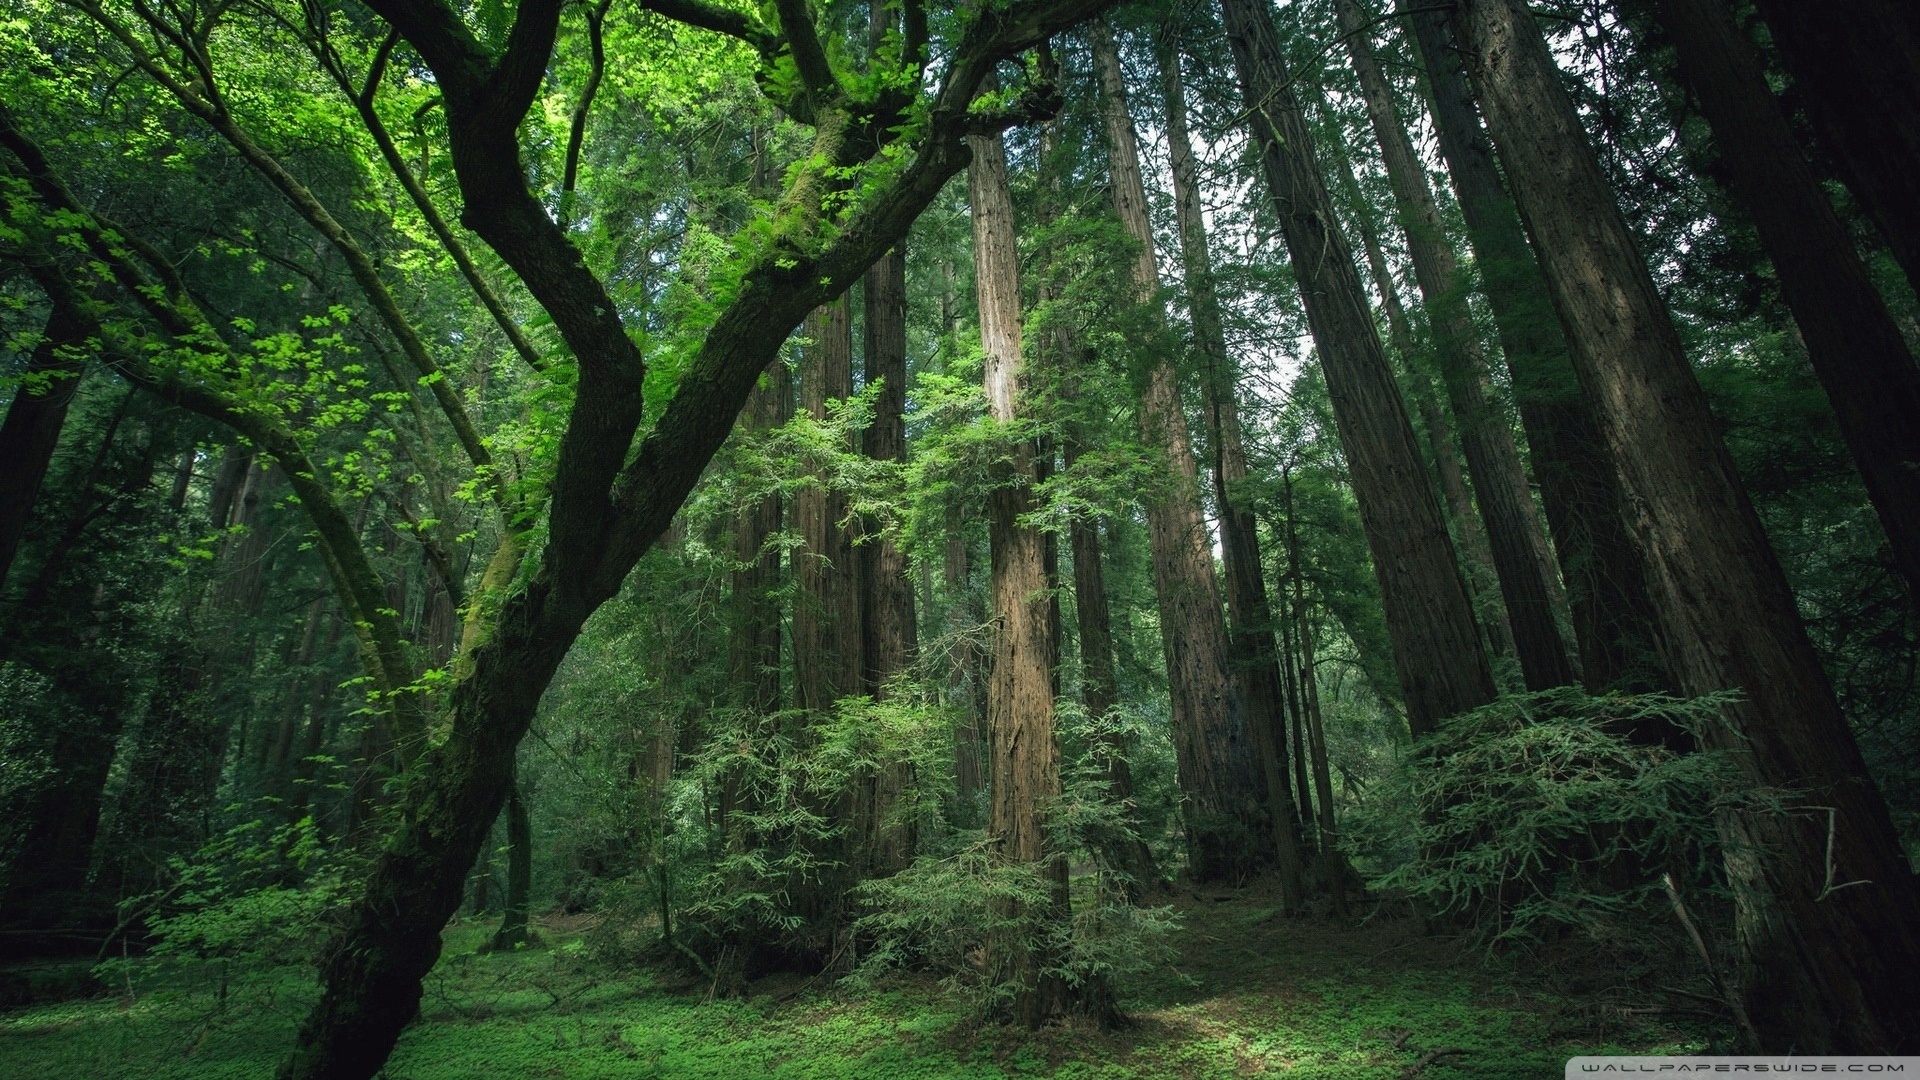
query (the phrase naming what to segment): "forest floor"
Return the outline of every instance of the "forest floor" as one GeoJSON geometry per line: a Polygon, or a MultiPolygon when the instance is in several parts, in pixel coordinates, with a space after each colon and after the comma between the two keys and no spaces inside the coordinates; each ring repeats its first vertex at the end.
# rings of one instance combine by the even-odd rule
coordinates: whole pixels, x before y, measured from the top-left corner
{"type": "MultiPolygon", "coordinates": [[[[1180,891],[1179,962],[1120,990],[1132,1026],[1105,1032],[1082,1020],[1032,1033],[973,1020],[933,980],[902,977],[858,993],[788,976],[759,980],[744,1000],[712,1001],[685,980],[591,962],[570,919],[543,928],[544,946],[522,952],[476,955],[487,928],[474,923],[449,928],[446,955],[430,979],[420,1021],[408,1030],[385,1071],[389,1080],[546,1077],[693,1080],[774,1077],[790,1080],[1052,1077],[1070,1080],[1284,1076],[1306,1080],[1545,1080],[1560,1077],[1568,1056],[1602,1053],[1690,1053],[1708,1050],[1711,1033],[1698,1019],[1656,1008],[1597,968],[1512,955],[1493,957],[1459,939],[1421,934],[1413,920],[1380,916],[1350,924],[1278,915],[1269,895],[1255,889],[1180,891]]],[[[212,979],[139,993],[24,1007],[0,1013],[0,1076],[30,1080],[150,1078],[253,1078],[270,1076],[315,990],[304,971],[232,977],[223,1002],[212,979]]]]}

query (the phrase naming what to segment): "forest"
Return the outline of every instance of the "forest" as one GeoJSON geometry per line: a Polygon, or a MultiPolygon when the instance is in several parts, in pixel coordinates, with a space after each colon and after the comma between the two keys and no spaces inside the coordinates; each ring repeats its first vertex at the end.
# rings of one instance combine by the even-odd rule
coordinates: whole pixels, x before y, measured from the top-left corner
{"type": "Polygon", "coordinates": [[[1579,1055],[1920,1054],[1920,8],[1900,0],[397,0],[0,0],[0,1075],[24,1077],[578,1077],[1543,1078],[1579,1055]]]}

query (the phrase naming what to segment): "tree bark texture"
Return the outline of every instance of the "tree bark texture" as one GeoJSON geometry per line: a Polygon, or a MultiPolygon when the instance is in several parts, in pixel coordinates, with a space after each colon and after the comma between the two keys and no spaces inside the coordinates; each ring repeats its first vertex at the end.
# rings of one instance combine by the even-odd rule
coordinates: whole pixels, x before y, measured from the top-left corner
{"type": "MultiPolygon", "coordinates": [[[[733,614],[729,667],[740,707],[765,715],[779,710],[781,703],[781,616],[777,596],[781,575],[779,547],[769,543],[780,530],[784,503],[778,492],[771,492],[736,514],[734,539],[733,614]]],[[[785,423],[791,376],[784,362],[775,360],[752,391],[740,420],[751,431],[765,431],[785,423]]]]}
{"type": "MultiPolygon", "coordinates": [[[[1058,962],[1041,940],[1041,931],[1068,919],[1067,865],[1048,838],[1045,808],[1061,794],[1060,755],[1054,724],[1054,671],[1056,659],[1045,534],[1018,521],[1032,509],[1032,487],[1037,481],[1036,448],[1030,438],[1017,438],[1008,462],[999,466],[988,501],[991,554],[992,635],[988,688],[987,734],[991,775],[988,832],[1000,858],[1013,865],[1033,868],[1052,888],[1043,912],[1008,912],[1036,932],[1010,933],[990,946],[994,977],[1014,984],[1013,1020],[1032,1028],[1065,1011],[1069,989],[1050,969],[1058,962]]],[[[968,174],[988,416],[996,423],[1012,425],[1023,417],[1021,300],[1014,217],[1001,138],[972,136],[973,159],[968,174]]]]}
{"type": "MultiPolygon", "coordinates": [[[[844,492],[833,490],[829,476],[823,470],[815,472],[815,482],[794,495],[794,517],[801,544],[792,554],[796,592],[793,616],[796,704],[804,710],[830,711],[838,697],[860,693],[862,669],[856,559],[852,532],[846,527],[847,499],[844,492]]],[[[818,421],[827,419],[827,402],[852,396],[851,327],[845,298],[828,303],[809,315],[804,332],[813,342],[807,349],[799,381],[799,407],[818,421]]]]}
{"type": "Polygon", "coordinates": [[[1649,690],[1668,687],[1653,641],[1654,616],[1645,561],[1625,527],[1619,485],[1598,421],[1583,395],[1539,267],[1480,124],[1475,102],[1443,11],[1418,8],[1418,0],[1398,0],[1413,29],[1426,76],[1433,122],[1500,340],[1566,587],[1584,685],[1592,692],[1649,690]]]}
{"type": "Polygon", "coordinates": [[[1773,42],[1803,101],[1817,137],[1836,162],[1844,182],[1879,229],[1914,289],[1920,292],[1920,20],[1904,0],[1832,0],[1808,4],[1799,0],[1758,0],[1756,5],[1771,32],[1773,42]]]}
{"type": "Polygon", "coordinates": [[[1537,24],[1519,0],[1464,0],[1452,18],[1520,211],[1537,249],[1584,390],[1594,404],[1630,501],[1630,526],[1643,544],[1653,573],[1662,653],[1682,694],[1738,689],[1742,697],[1706,737],[1707,745],[1734,753],[1756,785],[1795,793],[1798,809],[1787,813],[1727,812],[1721,818],[1726,868],[1735,897],[1742,998],[1769,1051],[1903,1053],[1917,1048],[1920,992],[1910,974],[1920,955],[1920,925],[1912,879],[1887,811],[1833,697],[1756,513],[1747,499],[1671,321],[1611,194],[1537,24]]]}
{"type": "MultiPolygon", "coordinates": [[[[1144,443],[1164,456],[1166,484],[1149,496],[1146,508],[1163,650],[1169,684],[1174,742],[1187,833],[1188,875],[1198,881],[1242,879],[1258,872],[1272,828],[1266,818],[1264,788],[1237,688],[1233,683],[1225,620],[1197,483],[1197,466],[1183,404],[1171,334],[1166,334],[1152,357],[1138,415],[1144,443]]],[[[1135,132],[1130,118],[1115,44],[1103,21],[1090,24],[1108,142],[1113,203],[1124,227],[1138,245],[1132,274],[1140,303],[1158,305],[1159,282],[1135,132]]]]}
{"type": "Polygon", "coordinates": [[[1555,584],[1544,534],[1506,417],[1488,400],[1489,384],[1483,347],[1467,306],[1467,289],[1420,160],[1395,104],[1393,89],[1382,71],[1367,30],[1371,21],[1357,0],[1337,0],[1338,17],[1390,183],[1397,212],[1429,320],[1444,385],[1455,416],[1514,639],[1515,650],[1527,689],[1542,690],[1576,681],[1555,614],[1555,584]]]}
{"type": "Polygon", "coordinates": [[[1382,597],[1411,730],[1424,735],[1438,720],[1476,707],[1494,698],[1495,686],[1448,533],[1424,471],[1414,434],[1368,307],[1348,245],[1339,233],[1305,120],[1294,97],[1270,16],[1256,0],[1221,0],[1228,38],[1273,205],[1280,221],[1325,375],[1382,597]]]}
{"type": "Polygon", "coordinates": [[[1198,171],[1188,129],[1178,41],[1163,37],[1158,53],[1184,278],[1195,345],[1203,366],[1201,382],[1225,571],[1230,642],[1247,728],[1264,777],[1283,905],[1291,909],[1304,901],[1303,862],[1291,787],[1287,782],[1284,695],[1275,646],[1273,615],[1265,583],[1255,517],[1239,487],[1249,475],[1237,404],[1237,364],[1228,349],[1199,197],[1198,171]]]}
{"type": "MultiPolygon", "coordinates": [[[[904,463],[906,459],[905,419],[906,381],[906,259],[898,246],[869,268],[864,280],[864,339],[865,385],[880,385],[872,423],[863,434],[863,453],[871,460],[904,463]]],[[[859,550],[862,689],[879,701],[888,697],[888,681],[906,670],[918,649],[914,592],[905,551],[874,522],[865,522],[859,550]]],[[[912,824],[887,822],[913,781],[908,765],[889,762],[866,779],[858,821],[862,826],[860,876],[885,875],[911,864],[916,840],[912,824]]],[[[874,17],[887,10],[876,4],[874,17]]]]}
{"type": "Polygon", "coordinates": [[[1661,0],[1656,6],[1673,42],[1683,77],[1697,96],[1725,166],[1732,195],[1751,218],[1779,278],[1781,294],[1800,329],[1815,372],[1825,390],[1890,545],[1893,563],[1913,598],[1920,601],[1920,368],[1807,160],[1768,85],[1754,51],[1721,0],[1661,0]]]}

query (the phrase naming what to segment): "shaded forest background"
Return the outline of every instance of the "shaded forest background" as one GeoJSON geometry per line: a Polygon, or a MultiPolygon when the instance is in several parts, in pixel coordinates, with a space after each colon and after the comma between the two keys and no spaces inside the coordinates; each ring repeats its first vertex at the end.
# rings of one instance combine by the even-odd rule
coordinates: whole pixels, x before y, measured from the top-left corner
{"type": "MultiPolygon", "coordinates": [[[[1226,0],[1214,7],[1029,0],[948,10],[881,2],[325,3],[13,1],[0,16],[0,331],[0,949],[18,958],[86,957],[109,982],[230,987],[236,973],[319,968],[322,987],[281,1075],[373,1076],[415,1015],[449,918],[499,920],[456,949],[539,950],[538,916],[592,927],[570,945],[611,969],[675,968],[724,999],[777,972],[873,981],[928,972],[970,1013],[1035,1027],[1073,1015],[1122,1024],[1130,996],[1183,954],[1179,897],[1256,884],[1289,920],[1417,919],[1493,953],[1606,965],[1636,1001],[1679,968],[1716,1047],[1914,1053],[1920,770],[1915,588],[1920,586],[1920,20],[1893,2],[1622,0],[1558,4],[1226,0]]],[[[19,1003],[59,992],[22,974],[4,985],[19,1003]]]]}

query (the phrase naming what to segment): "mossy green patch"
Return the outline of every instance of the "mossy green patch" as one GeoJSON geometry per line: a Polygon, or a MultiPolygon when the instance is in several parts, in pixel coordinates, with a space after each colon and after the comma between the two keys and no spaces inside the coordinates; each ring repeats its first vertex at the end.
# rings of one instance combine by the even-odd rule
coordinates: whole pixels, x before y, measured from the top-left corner
{"type": "MultiPolygon", "coordinates": [[[[1273,1075],[1306,1080],[1385,1080],[1419,1067],[1422,1080],[1534,1080],[1558,1075],[1566,1057],[1580,1052],[1700,1052],[1706,1035],[1639,1013],[1557,995],[1536,973],[1486,966],[1458,945],[1394,921],[1356,927],[1282,917],[1250,895],[1181,901],[1188,922],[1179,963],[1124,989],[1132,1027],[1104,1033],[1082,1019],[1033,1033],[977,1022],[942,994],[934,981],[901,977],[860,995],[795,980],[760,985],[743,1001],[707,1001],[699,991],[662,986],[649,972],[596,965],[566,933],[546,931],[547,948],[477,955],[485,928],[450,928],[444,957],[427,984],[420,1020],[407,1031],[387,1068],[387,1080],[466,1080],[477,1077],[563,1077],[572,1080],[736,1080],[996,1080],[1012,1076],[1063,1080],[1186,1080],[1273,1075]]],[[[46,1005],[0,1014],[0,1075],[63,1080],[101,1077],[194,1080],[269,1077],[317,991],[306,973],[281,970],[230,976],[222,1000],[218,972],[113,997],[46,1005]]]]}

